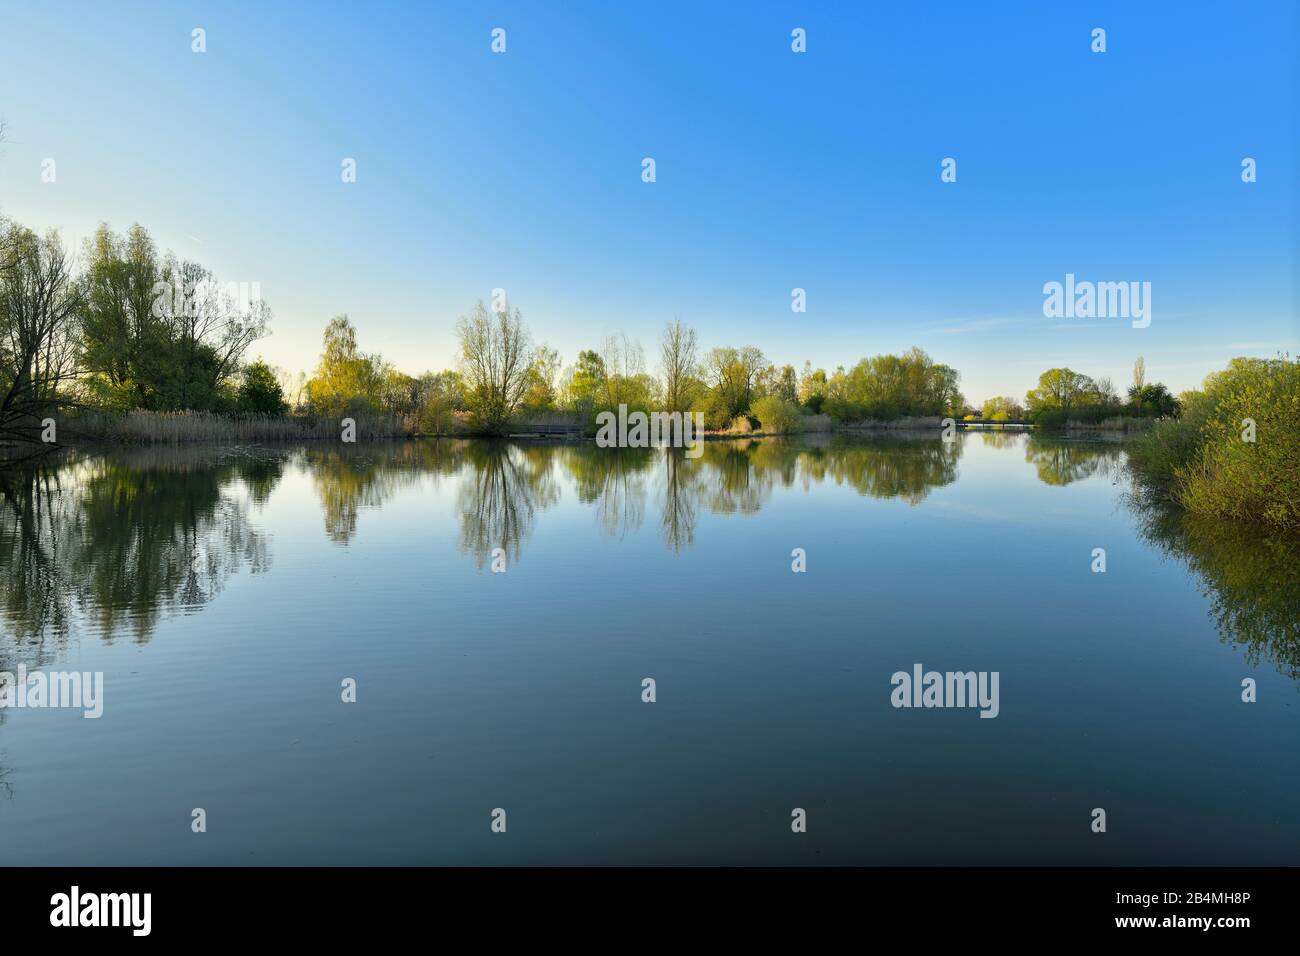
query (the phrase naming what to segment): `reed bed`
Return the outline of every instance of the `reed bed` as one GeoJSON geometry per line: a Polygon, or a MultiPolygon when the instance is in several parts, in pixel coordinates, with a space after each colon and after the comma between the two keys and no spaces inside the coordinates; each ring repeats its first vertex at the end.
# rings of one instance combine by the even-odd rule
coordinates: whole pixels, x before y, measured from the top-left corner
{"type": "MultiPolygon", "coordinates": [[[[120,415],[97,413],[83,413],[69,420],[63,428],[61,438],[108,442],[132,445],[164,444],[329,441],[339,441],[343,434],[342,420],[294,415],[272,416],[268,415],[228,416],[205,412],[156,412],[136,410],[120,415]]],[[[355,417],[355,437],[358,442],[409,437],[410,430],[398,419],[379,416],[355,417]]]]}

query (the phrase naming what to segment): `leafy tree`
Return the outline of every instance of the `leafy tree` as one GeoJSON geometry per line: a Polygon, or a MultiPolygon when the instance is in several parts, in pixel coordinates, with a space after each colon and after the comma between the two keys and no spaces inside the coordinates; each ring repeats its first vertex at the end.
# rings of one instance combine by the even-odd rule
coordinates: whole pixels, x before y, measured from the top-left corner
{"type": "Polygon", "coordinates": [[[1158,417],[1172,417],[1179,413],[1180,406],[1177,398],[1170,393],[1163,383],[1152,383],[1139,386],[1135,385],[1128,390],[1128,409],[1135,415],[1158,417]]]}
{"type": "Polygon", "coordinates": [[[776,380],[772,393],[783,402],[788,402],[792,405],[797,405],[800,400],[800,383],[794,372],[794,365],[781,365],[781,371],[777,373],[776,380]]]}
{"type": "Polygon", "coordinates": [[[952,367],[934,363],[922,349],[914,348],[903,355],[880,355],[863,359],[846,372],[840,367],[827,383],[824,410],[839,420],[888,419],[906,416],[929,416],[964,412],[965,401],[958,388],[959,375],[952,367]]]}
{"type": "Polygon", "coordinates": [[[828,381],[826,373],[822,368],[814,370],[809,361],[805,361],[799,380],[797,400],[812,414],[820,414],[826,396],[828,381]]]}
{"type": "Polygon", "coordinates": [[[275,415],[283,415],[288,409],[280,383],[274,370],[260,359],[244,368],[237,396],[236,407],[242,414],[275,415]]]}
{"type": "Polygon", "coordinates": [[[95,389],[101,399],[121,407],[156,408],[157,402],[152,389],[158,369],[150,367],[151,359],[163,353],[166,330],[154,311],[155,288],[161,275],[155,247],[147,232],[136,223],[125,236],[116,236],[106,224],[101,224],[82,255],[87,264],[84,280],[84,310],[81,319],[85,363],[95,378],[95,389]]]}
{"type": "Polygon", "coordinates": [[[644,370],[644,354],[639,344],[621,334],[606,339],[601,352],[601,364],[604,374],[601,390],[596,402],[598,410],[616,410],[620,404],[626,404],[630,410],[648,410],[653,400],[655,389],[654,384],[644,370]]]}
{"type": "Polygon", "coordinates": [[[306,389],[309,404],[316,413],[335,417],[348,409],[377,409],[382,407],[383,371],[379,359],[361,353],[357,345],[356,330],[346,314],[340,314],[328,323],[323,336],[323,350],[314,376],[307,382],[306,389]]]}
{"type": "Polygon", "coordinates": [[[490,313],[480,300],[469,317],[462,317],[458,328],[462,357],[462,371],[467,386],[469,410],[477,426],[488,432],[502,432],[519,409],[528,385],[534,355],[520,312],[516,309],[513,315],[506,311],[490,313]]]}
{"type": "Polygon", "coordinates": [[[426,373],[419,379],[421,400],[414,424],[417,432],[424,434],[447,435],[457,430],[460,416],[467,408],[464,382],[459,373],[454,371],[446,371],[439,373],[426,373]]]}
{"type": "Polygon", "coordinates": [[[146,230],[136,223],[125,236],[117,236],[103,223],[85,249],[87,268],[83,278],[81,326],[86,368],[91,372],[93,392],[111,405],[159,410],[218,410],[226,400],[227,387],[251,344],[265,335],[270,318],[270,309],[263,301],[245,301],[217,283],[212,274],[198,263],[159,256],[146,230]]]}
{"type": "Polygon", "coordinates": [[[990,420],[1003,421],[1010,419],[1018,419],[1024,417],[1024,409],[1014,398],[1007,396],[1001,396],[988,399],[984,402],[980,412],[980,417],[990,420]]]}
{"type": "Polygon", "coordinates": [[[41,435],[41,422],[46,413],[70,402],[78,372],[79,346],[75,319],[81,303],[80,291],[73,278],[69,258],[56,232],[41,238],[28,229],[0,224],[0,436],[36,441],[41,435]]]}
{"type": "Polygon", "coordinates": [[[755,386],[766,361],[760,349],[750,346],[740,348],[722,347],[712,349],[705,359],[706,382],[717,395],[717,401],[708,404],[728,410],[728,419],[747,413],[753,400],[755,386]]]}
{"type": "Polygon", "coordinates": [[[555,410],[559,400],[558,380],[561,365],[561,361],[558,351],[543,344],[536,348],[533,361],[528,371],[528,384],[521,406],[532,414],[555,410]]]}
{"type": "Polygon", "coordinates": [[[567,395],[566,403],[573,409],[591,411],[595,407],[598,394],[603,390],[606,373],[604,362],[600,354],[592,350],[584,350],[579,352],[577,363],[571,371],[565,391],[567,395]]]}
{"type": "Polygon", "coordinates": [[[1067,368],[1055,368],[1042,373],[1039,378],[1038,386],[1027,393],[1026,402],[1029,414],[1032,416],[1039,412],[1048,410],[1068,412],[1082,401],[1087,394],[1095,389],[1095,384],[1090,378],[1067,368]]]}

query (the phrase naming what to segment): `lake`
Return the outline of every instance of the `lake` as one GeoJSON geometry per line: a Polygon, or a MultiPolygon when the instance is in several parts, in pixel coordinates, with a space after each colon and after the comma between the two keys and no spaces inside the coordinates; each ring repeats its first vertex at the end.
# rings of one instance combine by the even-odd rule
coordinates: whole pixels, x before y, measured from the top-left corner
{"type": "Polygon", "coordinates": [[[0,844],[6,864],[1101,864],[1300,865],[1300,549],[1296,541],[1165,512],[1134,500],[1121,444],[968,430],[947,443],[934,436],[709,442],[699,460],[673,450],[451,440],[386,445],[76,451],[0,472],[0,670],[103,672],[102,717],[87,720],[77,708],[0,709],[0,844]],[[894,675],[925,671],[998,674],[996,717],[972,707],[896,707],[894,675]],[[1256,701],[1243,703],[1243,679],[1254,679],[1256,701]],[[1095,808],[1105,810],[1106,832],[1093,832],[1095,808]],[[194,809],[203,809],[207,831],[193,832],[194,809]]]}

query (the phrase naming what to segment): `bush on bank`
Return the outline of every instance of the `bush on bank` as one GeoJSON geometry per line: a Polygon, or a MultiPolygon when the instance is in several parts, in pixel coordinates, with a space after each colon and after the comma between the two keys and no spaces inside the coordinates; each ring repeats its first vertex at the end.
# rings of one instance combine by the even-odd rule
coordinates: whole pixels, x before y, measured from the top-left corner
{"type": "Polygon", "coordinates": [[[1193,513],[1261,523],[1300,533],[1300,362],[1284,357],[1276,359],[1233,359],[1228,368],[1207,377],[1202,391],[1184,394],[1181,418],[1160,420],[1129,448],[1129,463],[1135,475],[1151,491],[1170,498],[1193,513]]]}

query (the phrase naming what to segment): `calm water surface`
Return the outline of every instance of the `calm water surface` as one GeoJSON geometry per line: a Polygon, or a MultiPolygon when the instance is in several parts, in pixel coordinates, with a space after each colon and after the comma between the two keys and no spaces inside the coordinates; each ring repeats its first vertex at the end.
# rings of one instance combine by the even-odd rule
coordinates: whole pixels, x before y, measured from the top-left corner
{"type": "Polygon", "coordinates": [[[381,446],[78,453],[0,472],[0,666],[104,672],[104,717],[89,721],[73,710],[0,710],[0,844],[6,864],[511,864],[519,863],[950,864],[1300,864],[1300,551],[1296,543],[1133,506],[1120,445],[967,432],[948,446],[933,437],[710,443],[699,461],[671,451],[454,441],[381,446]],[[1000,716],[981,720],[973,709],[893,709],[890,675],[919,663],[929,670],[1000,671],[1000,716]],[[790,833],[793,807],[808,810],[808,833],[790,833]],[[1107,809],[1108,833],[1090,832],[1092,808],[1107,809]],[[507,810],[507,834],[490,833],[490,812],[507,810]],[[208,833],[190,832],[194,807],[208,811],[208,833]],[[1258,703],[1241,703],[1244,677],[1258,681],[1258,703]],[[641,702],[642,678],[657,681],[657,703],[641,702]],[[807,573],[791,573],[792,549],[806,550],[807,573]],[[343,679],[357,680],[357,703],[340,701],[343,679]],[[1106,549],[1107,573],[1089,570],[1097,547],[1106,549]],[[492,573],[493,549],[502,549],[507,573],[492,573]]]}

